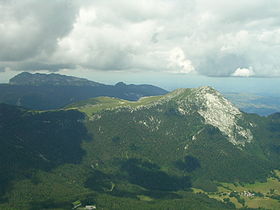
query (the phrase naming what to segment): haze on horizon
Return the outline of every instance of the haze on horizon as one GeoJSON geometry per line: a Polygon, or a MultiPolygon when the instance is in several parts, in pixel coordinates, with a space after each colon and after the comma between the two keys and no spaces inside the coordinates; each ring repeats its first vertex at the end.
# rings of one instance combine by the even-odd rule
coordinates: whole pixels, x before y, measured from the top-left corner
{"type": "Polygon", "coordinates": [[[117,1],[61,0],[46,1],[26,0],[0,0],[0,41],[1,45],[0,54],[0,82],[6,82],[13,76],[23,71],[36,72],[53,72],[87,78],[99,82],[110,84],[122,81],[129,83],[148,83],[157,85],[169,90],[180,87],[192,87],[204,85],[210,85],[223,91],[258,92],[271,92],[279,95],[280,61],[279,57],[280,43],[280,2],[276,0],[267,1],[263,0],[238,0],[233,2],[218,0],[209,1],[203,0],[159,0],[149,1],[145,0],[137,1],[121,0],[117,1]]]}

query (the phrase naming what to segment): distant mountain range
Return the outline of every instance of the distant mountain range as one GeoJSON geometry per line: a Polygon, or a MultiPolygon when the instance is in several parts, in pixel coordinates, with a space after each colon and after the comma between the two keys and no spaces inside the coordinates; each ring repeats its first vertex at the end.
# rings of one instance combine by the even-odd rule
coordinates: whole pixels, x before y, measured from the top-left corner
{"type": "Polygon", "coordinates": [[[280,96],[270,96],[266,94],[256,94],[228,93],[223,94],[230,100],[239,108],[243,111],[249,113],[255,113],[260,115],[265,116],[278,112],[280,112],[280,96]]]}
{"type": "Polygon", "coordinates": [[[17,75],[9,80],[9,84],[13,85],[17,85],[38,86],[92,86],[94,87],[99,86],[103,86],[104,84],[99,83],[91,81],[86,79],[63,75],[57,74],[51,73],[53,74],[44,74],[38,73],[32,74],[28,72],[24,72],[17,75]]]}
{"type": "Polygon", "coordinates": [[[276,208],[280,208],[278,200],[279,196],[276,186],[279,182],[274,170],[280,169],[280,114],[274,114],[267,117],[243,113],[217,91],[210,87],[202,87],[191,89],[179,89],[165,95],[145,97],[137,101],[130,101],[108,97],[97,97],[74,103],[60,110],[44,111],[33,111],[14,106],[0,105],[0,141],[1,145],[0,172],[0,209],[71,209],[73,202],[83,205],[95,204],[99,209],[213,209],[233,209],[237,207],[246,209],[247,205],[259,207],[261,203],[252,205],[253,197],[249,199],[232,189],[229,184],[241,187],[257,181],[265,182],[268,177],[274,176],[274,185],[269,186],[265,200],[274,204],[276,208]]]}
{"type": "Polygon", "coordinates": [[[142,97],[146,96],[161,95],[167,93],[167,91],[155,86],[149,85],[126,85],[125,83],[121,82],[114,85],[107,85],[79,78],[56,74],[34,74],[23,72],[11,79],[10,80],[9,84],[0,84],[0,103],[5,103],[13,105],[21,106],[32,109],[41,110],[45,110],[61,108],[72,103],[94,97],[105,96],[115,97],[128,100],[137,100],[142,97]]]}

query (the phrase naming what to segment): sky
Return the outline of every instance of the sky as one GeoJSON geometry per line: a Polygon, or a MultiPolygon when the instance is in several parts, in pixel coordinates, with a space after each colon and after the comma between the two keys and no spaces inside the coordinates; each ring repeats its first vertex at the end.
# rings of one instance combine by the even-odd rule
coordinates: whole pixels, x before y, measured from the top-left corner
{"type": "Polygon", "coordinates": [[[167,89],[191,86],[212,85],[218,89],[244,91],[269,91],[280,92],[278,85],[280,81],[280,0],[237,0],[233,1],[217,0],[140,0],[136,1],[126,0],[54,0],[50,1],[36,0],[0,0],[0,82],[7,82],[9,78],[23,71],[48,73],[52,72],[88,78],[98,82],[111,83],[122,81],[129,83],[148,83],[158,85],[167,89]]]}

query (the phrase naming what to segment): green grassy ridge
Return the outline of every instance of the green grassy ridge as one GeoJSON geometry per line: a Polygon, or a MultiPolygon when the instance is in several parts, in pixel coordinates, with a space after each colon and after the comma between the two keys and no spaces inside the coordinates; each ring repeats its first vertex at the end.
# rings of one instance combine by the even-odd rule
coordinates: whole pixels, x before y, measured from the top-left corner
{"type": "Polygon", "coordinates": [[[106,110],[112,110],[120,108],[138,108],[143,106],[147,106],[148,107],[152,105],[156,105],[160,103],[163,103],[170,100],[170,99],[174,100],[182,98],[186,98],[191,92],[191,89],[178,89],[170,93],[168,93],[162,96],[155,96],[143,97],[136,101],[130,101],[112,97],[100,97],[92,98],[87,100],[72,104],[66,107],[66,109],[77,109],[87,114],[88,115],[92,115],[93,113],[97,113],[106,110]]]}
{"type": "Polygon", "coordinates": [[[130,101],[112,97],[99,97],[93,98],[83,101],[78,102],[67,106],[66,109],[77,109],[82,112],[86,113],[89,117],[95,113],[98,113],[103,111],[114,110],[124,108],[133,109],[137,109],[145,107],[146,108],[151,108],[158,105],[166,103],[173,104],[174,107],[178,106],[178,102],[186,105],[186,103],[193,104],[188,108],[196,109],[200,105],[204,103],[203,99],[202,99],[197,96],[207,93],[212,94],[219,97],[217,98],[222,98],[222,95],[214,89],[208,86],[204,87],[194,88],[180,88],[173,91],[164,95],[158,96],[153,96],[143,97],[136,101],[130,101]]]}

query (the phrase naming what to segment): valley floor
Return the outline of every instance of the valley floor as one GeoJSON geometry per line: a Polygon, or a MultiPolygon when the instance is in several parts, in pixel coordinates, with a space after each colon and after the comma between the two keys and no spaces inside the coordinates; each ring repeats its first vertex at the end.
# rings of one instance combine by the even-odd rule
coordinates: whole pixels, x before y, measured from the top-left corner
{"type": "Polygon", "coordinates": [[[200,189],[193,188],[194,193],[201,193],[205,194],[211,198],[221,201],[226,202],[232,202],[236,208],[241,208],[245,207],[252,208],[260,208],[276,210],[280,209],[280,172],[275,170],[275,177],[268,178],[266,182],[257,182],[253,184],[227,183],[217,183],[218,187],[218,192],[206,192],[200,189]]]}

